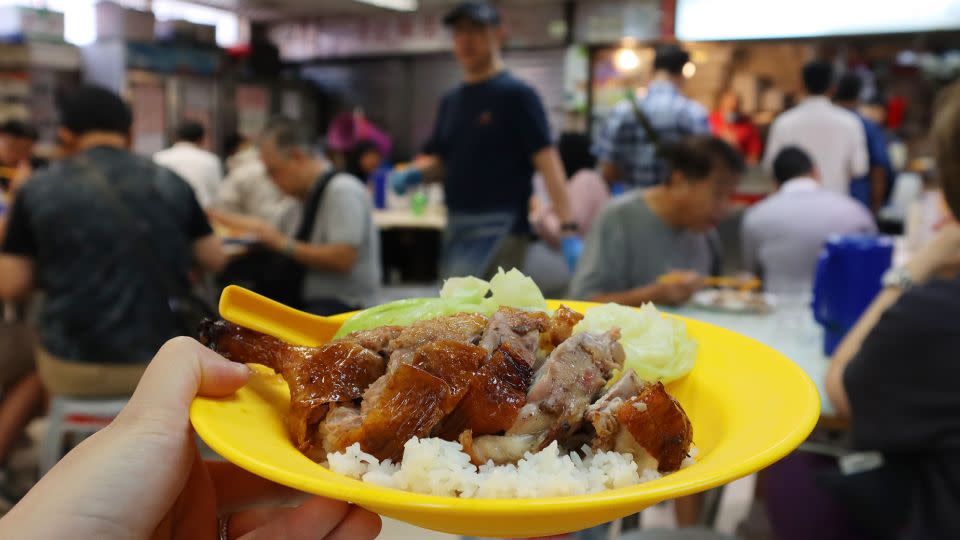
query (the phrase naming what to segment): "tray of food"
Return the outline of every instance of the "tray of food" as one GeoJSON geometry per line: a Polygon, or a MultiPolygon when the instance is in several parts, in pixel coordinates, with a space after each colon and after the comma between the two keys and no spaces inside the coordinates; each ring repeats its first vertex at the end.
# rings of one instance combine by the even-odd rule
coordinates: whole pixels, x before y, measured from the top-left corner
{"type": "Polygon", "coordinates": [[[776,307],[776,296],[756,290],[748,290],[725,288],[714,288],[699,291],[692,296],[691,303],[696,306],[705,309],[732,313],[763,314],[771,312],[776,307]]]}
{"type": "Polygon", "coordinates": [[[708,489],[768,466],[800,444],[810,432],[819,414],[819,397],[810,379],[793,363],[764,345],[711,325],[660,314],[650,305],[640,309],[576,302],[545,301],[532,281],[513,270],[487,282],[473,278],[448,279],[439,298],[405,300],[329,319],[306,316],[239,288],[228,288],[220,304],[225,320],[205,323],[200,340],[230,360],[253,364],[254,376],[235,396],[221,399],[197,398],[190,411],[194,427],[207,444],[225,458],[261,476],[304,491],[352,502],[375,512],[427,528],[456,534],[499,537],[540,536],[582,529],[627,515],[663,500],[708,489]]]}

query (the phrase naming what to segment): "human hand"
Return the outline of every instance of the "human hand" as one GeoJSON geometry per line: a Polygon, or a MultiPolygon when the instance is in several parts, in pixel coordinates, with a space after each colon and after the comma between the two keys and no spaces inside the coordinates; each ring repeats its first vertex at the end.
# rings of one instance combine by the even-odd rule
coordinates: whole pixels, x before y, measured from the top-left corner
{"type": "Polygon", "coordinates": [[[584,245],[582,240],[580,237],[573,235],[567,235],[561,238],[561,248],[566,262],[571,272],[573,272],[576,268],[577,263],[582,255],[584,245]]]}
{"type": "Polygon", "coordinates": [[[699,273],[691,271],[672,271],[658,278],[655,288],[654,303],[672,306],[680,305],[689,301],[693,294],[702,288],[704,283],[703,277],[699,273]]]}
{"type": "Polygon", "coordinates": [[[18,165],[12,178],[10,178],[10,186],[9,190],[14,193],[18,192],[31,176],[33,172],[33,170],[30,164],[29,160],[23,160],[18,165]]]}
{"type": "Polygon", "coordinates": [[[394,169],[388,174],[387,181],[396,194],[401,195],[405,194],[411,188],[423,182],[423,173],[417,168],[411,167],[400,169],[394,169]]]}
{"type": "Polygon", "coordinates": [[[276,251],[282,251],[286,246],[289,238],[281,232],[272,224],[262,219],[208,208],[206,212],[210,220],[221,224],[228,228],[243,234],[251,235],[260,243],[276,251]]]}
{"type": "Polygon", "coordinates": [[[190,338],[176,338],[163,346],[149,366],[128,405],[111,424],[79,445],[40,481],[7,515],[0,519],[0,537],[37,538],[95,538],[104,540],[138,538],[194,538],[208,540],[219,537],[218,516],[227,521],[227,538],[243,540],[321,538],[334,540],[373,539],[380,531],[380,521],[377,515],[346,503],[313,497],[294,508],[281,506],[304,495],[259,478],[228,463],[204,463],[198,454],[189,420],[189,408],[194,396],[221,397],[229,395],[244,384],[250,373],[246,366],[229,362],[190,338]]]}
{"type": "Polygon", "coordinates": [[[955,275],[960,269],[960,225],[956,222],[951,222],[940,229],[930,242],[912,257],[906,267],[909,274],[917,283],[923,283],[936,276],[946,276],[955,275]]]}

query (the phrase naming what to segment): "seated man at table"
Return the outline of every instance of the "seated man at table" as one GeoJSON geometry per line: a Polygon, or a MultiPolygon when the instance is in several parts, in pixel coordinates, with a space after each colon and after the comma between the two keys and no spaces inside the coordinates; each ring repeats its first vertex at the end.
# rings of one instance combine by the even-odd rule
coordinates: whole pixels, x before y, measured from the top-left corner
{"type": "Polygon", "coordinates": [[[780,151],[773,163],[774,177],[779,187],[777,192],[748,210],[744,218],[741,231],[744,268],[764,277],[766,291],[784,294],[807,294],[812,288],[813,278],[819,255],[827,238],[834,234],[859,234],[876,233],[876,226],[866,207],[849,196],[829,191],[821,186],[818,174],[809,155],[799,147],[791,146],[780,151]]]}
{"type": "Polygon", "coordinates": [[[381,277],[379,233],[373,222],[370,198],[362,182],[348,174],[337,171],[326,158],[313,153],[310,140],[298,122],[283,117],[272,120],[260,140],[261,158],[271,179],[281,191],[302,203],[282,219],[279,227],[265,220],[210,210],[211,217],[227,226],[254,235],[262,246],[278,257],[273,274],[263,293],[294,306],[319,315],[330,315],[369,306],[377,302],[381,277]]]}
{"type": "Polygon", "coordinates": [[[39,320],[38,372],[50,393],[74,396],[119,396],[132,394],[149,360],[165,341],[185,331],[185,322],[171,310],[171,299],[183,296],[190,286],[187,274],[195,265],[216,272],[226,263],[224,253],[189,185],[174,173],[128,151],[132,115],[118,95],[97,86],[79,86],[58,97],[59,135],[68,157],[29,178],[16,190],[0,253],[0,301],[26,298],[35,288],[43,288],[45,296],[39,320]]]}
{"type": "MultiPolygon", "coordinates": [[[[849,477],[847,502],[852,502],[873,528],[889,533],[887,537],[910,540],[960,538],[960,424],[960,396],[956,382],[960,374],[957,355],[960,350],[960,273],[960,227],[954,220],[904,266],[891,270],[883,279],[884,288],[846,336],[834,354],[826,381],[826,391],[838,413],[850,419],[854,449],[882,453],[882,468],[849,477]],[[865,484],[855,481],[868,475],[865,484]]],[[[954,218],[960,217],[960,127],[960,84],[945,89],[934,117],[931,136],[941,185],[954,218]]]]}
{"type": "Polygon", "coordinates": [[[669,171],[666,182],[648,189],[634,191],[612,202],[595,222],[587,238],[584,252],[571,286],[571,294],[574,298],[636,306],[649,302],[665,305],[678,305],[686,302],[702,286],[702,276],[718,273],[720,265],[719,242],[713,230],[724,216],[738,180],[744,168],[742,157],[727,143],[713,136],[696,135],[662,148],[661,153],[669,171]]]}

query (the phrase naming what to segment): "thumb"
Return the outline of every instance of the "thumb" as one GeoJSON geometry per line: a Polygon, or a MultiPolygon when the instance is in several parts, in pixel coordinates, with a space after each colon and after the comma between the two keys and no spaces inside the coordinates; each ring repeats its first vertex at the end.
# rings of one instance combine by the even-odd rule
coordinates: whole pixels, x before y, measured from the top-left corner
{"type": "Polygon", "coordinates": [[[147,368],[125,411],[134,414],[148,411],[152,414],[168,414],[173,418],[187,418],[192,400],[197,396],[218,397],[230,395],[246,383],[251,371],[245,365],[231,362],[191,338],[177,337],[163,345],[147,368]]]}

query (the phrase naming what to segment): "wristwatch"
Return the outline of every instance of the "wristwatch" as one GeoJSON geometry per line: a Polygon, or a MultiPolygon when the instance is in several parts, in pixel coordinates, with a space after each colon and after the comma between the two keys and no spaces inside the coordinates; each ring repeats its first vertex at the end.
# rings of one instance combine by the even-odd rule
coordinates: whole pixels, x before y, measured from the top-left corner
{"type": "Polygon", "coordinates": [[[916,281],[910,273],[905,267],[893,267],[886,271],[882,276],[881,283],[884,288],[897,288],[905,291],[910,289],[917,285],[916,281]]]}

